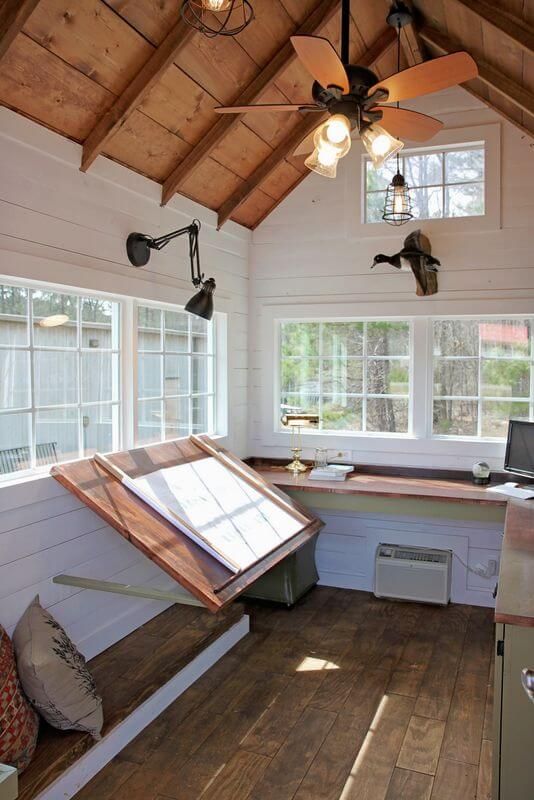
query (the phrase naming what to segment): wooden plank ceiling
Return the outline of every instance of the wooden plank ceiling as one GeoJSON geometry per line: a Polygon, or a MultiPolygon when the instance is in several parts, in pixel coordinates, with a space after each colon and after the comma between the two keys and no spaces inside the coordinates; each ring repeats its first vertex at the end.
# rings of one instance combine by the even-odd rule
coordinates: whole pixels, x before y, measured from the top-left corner
{"type": "MultiPolygon", "coordinates": [[[[81,169],[88,170],[101,153],[162,184],[162,203],[166,203],[178,192],[218,212],[220,225],[229,218],[254,229],[308,173],[302,157],[292,157],[294,146],[318,123],[318,116],[287,113],[219,117],[212,109],[219,104],[310,102],[311,77],[295,58],[288,38],[297,31],[324,35],[339,47],[339,0],[253,0],[256,18],[238,37],[209,39],[185,26],[180,17],[181,0],[4,0],[0,5],[0,103],[84,145],[81,169]]],[[[415,0],[416,25],[403,32],[403,67],[457,49],[468,49],[479,63],[481,78],[465,87],[528,134],[534,135],[534,0],[415,0]]],[[[351,4],[351,62],[370,65],[381,78],[396,71],[394,35],[385,22],[388,0],[365,0],[351,4]]]]}

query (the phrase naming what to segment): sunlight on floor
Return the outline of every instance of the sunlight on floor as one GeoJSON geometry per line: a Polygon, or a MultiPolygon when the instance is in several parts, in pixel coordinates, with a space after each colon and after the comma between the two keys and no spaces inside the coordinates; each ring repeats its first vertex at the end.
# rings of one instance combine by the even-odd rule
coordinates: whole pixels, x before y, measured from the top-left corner
{"type": "Polygon", "coordinates": [[[367,733],[339,798],[339,800],[349,800],[353,795],[352,793],[355,788],[355,784],[358,778],[358,774],[365,764],[368,751],[372,743],[373,736],[377,729],[388,703],[389,699],[387,695],[383,695],[377,710],[367,733]]]}
{"type": "Polygon", "coordinates": [[[296,672],[319,671],[341,669],[338,665],[333,662],[318,658],[306,656],[296,668],[296,672]]]}

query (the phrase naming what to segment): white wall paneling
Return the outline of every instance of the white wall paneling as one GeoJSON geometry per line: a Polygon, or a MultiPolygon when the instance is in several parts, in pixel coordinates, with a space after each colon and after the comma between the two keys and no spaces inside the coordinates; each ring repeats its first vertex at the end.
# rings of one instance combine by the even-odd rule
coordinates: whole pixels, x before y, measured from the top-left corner
{"type": "MultiPolygon", "coordinates": [[[[368,591],[374,591],[374,566],[376,549],[379,543],[394,543],[452,550],[463,562],[473,568],[479,563],[486,565],[489,559],[500,559],[503,523],[397,515],[360,513],[316,509],[315,513],[324,521],[325,526],[319,536],[316,553],[316,560],[321,584],[331,586],[368,591]]],[[[468,571],[457,558],[453,556],[451,598],[453,602],[487,606],[494,606],[492,594],[497,578],[483,578],[468,571]]]]}
{"type": "MultiPolygon", "coordinates": [[[[225,334],[220,341],[227,366],[217,377],[228,392],[228,434],[223,442],[242,456],[247,454],[248,278],[249,231],[231,222],[218,233],[215,213],[179,196],[164,208],[160,207],[161,186],[103,157],[85,175],[79,171],[81,152],[80,146],[2,107],[0,111],[0,151],[3,171],[0,186],[0,276],[137,298],[155,302],[183,305],[193,293],[186,240],[173,241],[164,251],[153,253],[148,266],[135,270],[127,260],[125,244],[128,233],[136,230],[156,237],[188,224],[194,216],[201,220],[200,248],[202,270],[217,281],[215,308],[223,313],[222,322],[225,334]]],[[[0,487],[0,623],[10,632],[35,594],[64,626],[87,658],[94,656],[166,608],[165,603],[55,585],[51,578],[62,572],[88,577],[169,589],[175,582],[49,476],[26,479],[0,487]]]]}
{"type": "MultiPolygon", "coordinates": [[[[418,221],[396,228],[383,223],[368,225],[361,224],[362,147],[356,139],[348,156],[339,163],[337,179],[331,181],[313,174],[290,194],[253,233],[251,249],[251,284],[250,317],[254,322],[249,335],[249,455],[267,457],[286,457],[289,445],[288,434],[276,433],[273,376],[277,374],[275,329],[277,320],[358,317],[428,317],[433,316],[531,314],[534,308],[534,260],[532,244],[534,157],[531,140],[461,89],[457,88],[412,101],[414,109],[443,119],[446,128],[428,146],[484,140],[488,143],[486,165],[486,205],[490,213],[483,218],[418,221]],[[381,264],[370,270],[374,254],[398,252],[407,234],[418,226],[430,237],[434,255],[441,260],[438,295],[416,298],[414,276],[381,264]]],[[[400,438],[376,435],[323,435],[318,432],[303,435],[304,453],[309,458],[317,445],[351,451],[353,462],[466,469],[475,461],[485,457],[493,468],[502,467],[504,445],[474,441],[430,440],[416,431],[416,436],[400,438]]]]}

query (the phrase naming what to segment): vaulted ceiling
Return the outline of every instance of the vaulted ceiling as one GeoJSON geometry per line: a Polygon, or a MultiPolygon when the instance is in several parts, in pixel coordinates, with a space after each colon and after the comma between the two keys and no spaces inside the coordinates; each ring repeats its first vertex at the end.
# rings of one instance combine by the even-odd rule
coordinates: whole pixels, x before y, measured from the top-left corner
{"type": "MultiPolygon", "coordinates": [[[[213,108],[220,104],[310,102],[311,77],[296,59],[289,38],[294,32],[321,34],[339,46],[339,0],[252,0],[256,19],[236,38],[220,37],[209,39],[187,27],[180,18],[181,0],[3,0],[0,4],[0,103],[84,145],[81,168],[87,171],[102,154],[162,184],[162,204],[180,193],[218,212],[219,225],[230,219],[254,229],[308,173],[303,157],[294,157],[291,152],[319,121],[316,115],[303,116],[297,112],[218,117],[213,108]]],[[[458,49],[468,50],[478,62],[480,77],[464,87],[529,135],[534,136],[534,0],[415,0],[416,25],[403,30],[403,67],[458,49]]],[[[382,78],[396,71],[395,34],[385,23],[388,0],[353,0],[351,18],[351,62],[369,66],[382,78]]]]}

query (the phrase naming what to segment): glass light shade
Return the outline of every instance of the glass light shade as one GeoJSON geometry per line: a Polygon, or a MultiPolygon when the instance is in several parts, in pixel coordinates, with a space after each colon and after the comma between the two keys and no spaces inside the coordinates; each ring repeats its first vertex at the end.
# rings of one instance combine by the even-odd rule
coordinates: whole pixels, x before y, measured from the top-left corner
{"type": "Polygon", "coordinates": [[[338,157],[334,149],[326,146],[316,147],[310,156],[304,162],[309,169],[325,177],[335,178],[337,173],[337,167],[338,157]]]}
{"type": "Polygon", "coordinates": [[[392,136],[383,128],[377,124],[373,124],[361,134],[362,141],[372,161],[375,168],[379,168],[393,155],[399,152],[404,147],[404,143],[392,136]]]}
{"type": "Polygon", "coordinates": [[[383,215],[382,218],[389,224],[396,226],[402,225],[413,218],[411,200],[409,192],[409,187],[401,173],[397,172],[387,189],[383,215]]]}

